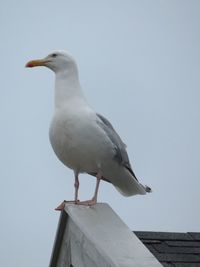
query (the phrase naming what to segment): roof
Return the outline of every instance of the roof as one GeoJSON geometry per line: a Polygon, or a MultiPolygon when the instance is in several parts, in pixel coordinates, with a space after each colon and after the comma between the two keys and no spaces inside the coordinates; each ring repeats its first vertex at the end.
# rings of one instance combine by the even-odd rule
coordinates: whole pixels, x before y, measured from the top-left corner
{"type": "Polygon", "coordinates": [[[126,267],[163,267],[156,258],[133,232],[126,225],[112,209],[107,203],[99,203],[91,207],[66,203],[65,208],[61,213],[54,244],[49,267],[61,267],[65,266],[76,267],[81,267],[85,266],[90,267],[126,267]]]}
{"type": "Polygon", "coordinates": [[[134,231],[135,234],[159,261],[163,266],[170,267],[200,267],[200,233],[191,232],[187,233],[183,233],[161,232],[152,232],[134,231]]]}

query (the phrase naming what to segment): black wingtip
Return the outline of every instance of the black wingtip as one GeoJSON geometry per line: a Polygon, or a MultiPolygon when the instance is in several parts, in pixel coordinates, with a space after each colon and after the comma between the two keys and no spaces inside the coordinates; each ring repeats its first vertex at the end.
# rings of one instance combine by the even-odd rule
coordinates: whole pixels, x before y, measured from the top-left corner
{"type": "Polygon", "coordinates": [[[151,193],[152,191],[152,189],[148,186],[145,185],[145,190],[147,193],[151,193]]]}

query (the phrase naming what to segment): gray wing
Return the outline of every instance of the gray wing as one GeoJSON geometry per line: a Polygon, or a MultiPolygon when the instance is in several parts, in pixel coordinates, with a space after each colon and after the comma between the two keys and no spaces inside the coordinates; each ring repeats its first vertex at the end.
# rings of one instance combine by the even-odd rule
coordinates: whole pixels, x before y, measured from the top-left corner
{"type": "Polygon", "coordinates": [[[114,129],[112,125],[106,118],[101,115],[97,113],[98,114],[96,114],[98,118],[97,122],[106,133],[112,142],[115,146],[115,149],[116,153],[114,157],[114,158],[116,161],[127,169],[129,170],[129,171],[134,177],[137,181],[137,179],[133,171],[129,161],[128,155],[126,150],[126,146],[123,142],[120,137],[114,129]]]}

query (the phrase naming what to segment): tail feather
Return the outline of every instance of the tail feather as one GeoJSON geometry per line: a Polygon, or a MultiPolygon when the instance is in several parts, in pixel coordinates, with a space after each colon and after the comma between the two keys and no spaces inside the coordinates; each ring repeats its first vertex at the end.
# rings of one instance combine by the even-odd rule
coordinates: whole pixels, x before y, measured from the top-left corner
{"type": "Polygon", "coordinates": [[[152,190],[149,186],[145,185],[143,185],[140,183],[141,186],[145,189],[146,193],[151,193],[152,191],[152,190]]]}
{"type": "Polygon", "coordinates": [[[117,175],[114,177],[116,178],[111,181],[112,183],[115,187],[122,195],[127,196],[138,195],[136,194],[144,195],[147,193],[151,192],[151,188],[147,186],[145,186],[138,182],[138,180],[126,169],[124,169],[120,172],[118,169],[118,175],[117,175]]]}
{"type": "MultiPolygon", "coordinates": [[[[102,180],[104,180],[113,184],[118,191],[123,195],[128,197],[129,196],[140,194],[140,195],[144,195],[147,193],[153,192],[152,191],[150,187],[145,185],[145,186],[138,182],[137,178],[126,168],[114,168],[114,167],[109,169],[109,172],[106,173],[105,176],[102,177],[102,180]]],[[[88,173],[91,175],[96,176],[96,173],[88,173]]]]}

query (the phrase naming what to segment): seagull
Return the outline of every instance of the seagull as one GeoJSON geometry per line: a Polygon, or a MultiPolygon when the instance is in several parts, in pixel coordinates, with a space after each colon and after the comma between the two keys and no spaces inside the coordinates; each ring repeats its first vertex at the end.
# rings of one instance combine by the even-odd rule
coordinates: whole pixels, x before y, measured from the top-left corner
{"type": "MultiPolygon", "coordinates": [[[[68,52],[62,51],[55,51],[44,58],[30,61],[25,66],[29,68],[40,66],[44,66],[55,72],[55,108],[49,131],[49,136],[50,142],[55,153],[60,161],[74,172],[75,182],[74,181],[75,193],[74,200],[69,202],[81,205],[95,205],[97,202],[97,197],[100,181],[103,180],[112,183],[119,192],[124,196],[141,195],[151,192],[151,188],[147,186],[142,185],[138,180],[132,169],[126,149],[126,145],[123,142],[120,137],[111,124],[106,118],[93,110],[87,102],[85,98],[79,81],[78,68],[74,58],[68,52]],[[96,177],[96,185],[94,195],[90,200],[83,201],[79,201],[78,197],[79,183],[79,173],[86,173],[96,177]]],[[[66,200],[58,206],[57,210],[63,210],[66,200]]]]}

